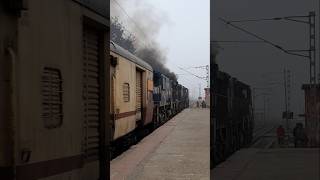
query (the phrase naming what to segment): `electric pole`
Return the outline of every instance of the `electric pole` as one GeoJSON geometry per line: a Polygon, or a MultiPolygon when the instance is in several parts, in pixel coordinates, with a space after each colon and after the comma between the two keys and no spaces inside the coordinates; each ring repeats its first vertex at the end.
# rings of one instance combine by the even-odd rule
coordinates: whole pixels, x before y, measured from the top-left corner
{"type": "Polygon", "coordinates": [[[309,37],[310,42],[309,46],[310,50],[309,52],[310,70],[310,84],[316,85],[316,49],[315,51],[316,45],[316,23],[315,16],[316,16],[314,11],[313,11],[309,13],[309,31],[310,39],[309,37]]]}
{"type": "Polygon", "coordinates": [[[253,88],[252,95],[253,93],[252,98],[252,102],[253,100],[252,105],[252,111],[254,121],[255,119],[255,88],[253,88]]]}
{"type": "Polygon", "coordinates": [[[207,84],[207,88],[211,87],[210,86],[210,77],[209,79],[210,75],[210,71],[209,66],[208,64],[206,67],[206,73],[207,77],[206,75],[207,84]]]}
{"type": "Polygon", "coordinates": [[[186,68],[188,69],[192,68],[197,69],[205,69],[206,71],[206,77],[203,77],[204,81],[205,79],[207,83],[207,88],[211,87],[210,86],[210,66],[208,65],[204,65],[206,66],[201,66],[186,68]]]}
{"type": "Polygon", "coordinates": [[[263,104],[264,102],[263,111],[263,117],[264,123],[263,123],[265,127],[266,123],[266,94],[263,94],[263,104]]]}
{"type": "MultiPolygon", "coordinates": [[[[291,117],[291,71],[289,70],[287,70],[287,84],[286,82],[287,86],[287,107],[288,111],[290,114],[290,119],[291,117]]],[[[288,131],[290,127],[289,125],[289,121],[287,122],[288,124],[288,131]]],[[[288,118],[289,120],[289,117],[288,118]]]]}
{"type": "Polygon", "coordinates": [[[284,69],[284,87],[285,93],[284,91],[285,95],[285,114],[284,114],[286,122],[286,129],[289,130],[289,115],[291,116],[290,104],[291,98],[291,71],[286,69],[284,69]]]}
{"type": "Polygon", "coordinates": [[[201,97],[201,84],[199,84],[199,100],[201,97]]]}

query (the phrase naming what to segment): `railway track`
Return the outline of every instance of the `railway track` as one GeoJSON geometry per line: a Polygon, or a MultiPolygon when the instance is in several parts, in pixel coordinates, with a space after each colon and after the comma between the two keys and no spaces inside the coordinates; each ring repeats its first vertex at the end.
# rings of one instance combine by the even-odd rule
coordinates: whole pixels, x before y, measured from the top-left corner
{"type": "Polygon", "coordinates": [[[275,131],[276,127],[275,125],[265,125],[267,126],[262,126],[256,129],[253,134],[253,140],[250,147],[257,148],[265,147],[271,143],[273,141],[274,137],[273,135],[269,136],[266,135],[270,133],[273,131],[275,131]]]}

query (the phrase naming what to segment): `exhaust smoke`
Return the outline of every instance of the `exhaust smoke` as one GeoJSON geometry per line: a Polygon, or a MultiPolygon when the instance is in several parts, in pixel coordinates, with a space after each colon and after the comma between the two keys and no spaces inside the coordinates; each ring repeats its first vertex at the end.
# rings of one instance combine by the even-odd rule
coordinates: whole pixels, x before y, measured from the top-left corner
{"type": "Polygon", "coordinates": [[[166,51],[159,44],[156,39],[159,34],[161,28],[165,25],[169,25],[170,21],[164,13],[158,11],[153,6],[142,0],[111,0],[111,40],[118,44],[129,51],[145,61],[151,65],[155,71],[159,71],[167,76],[172,79],[177,80],[177,76],[166,67],[167,57],[166,51]],[[123,7],[135,7],[131,13],[125,11],[128,9],[123,7]]]}

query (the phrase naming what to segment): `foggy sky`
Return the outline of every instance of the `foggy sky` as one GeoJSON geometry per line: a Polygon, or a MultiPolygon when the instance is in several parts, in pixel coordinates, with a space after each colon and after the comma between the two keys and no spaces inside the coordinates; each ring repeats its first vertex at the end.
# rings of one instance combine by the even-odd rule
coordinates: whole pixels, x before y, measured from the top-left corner
{"type": "MultiPolygon", "coordinates": [[[[309,60],[304,58],[288,55],[277,49],[269,45],[261,43],[257,44],[230,44],[222,43],[219,45],[223,48],[220,52],[217,58],[217,62],[222,70],[227,72],[248,84],[252,87],[266,87],[268,82],[282,83],[279,85],[267,86],[272,87],[270,103],[270,111],[275,120],[281,120],[281,113],[284,109],[283,68],[288,68],[292,71],[291,108],[295,115],[299,114],[304,112],[304,99],[303,92],[301,88],[302,84],[309,82],[309,60]]],[[[211,14],[211,40],[258,40],[250,36],[224,24],[217,17],[222,17],[228,20],[235,20],[261,18],[268,18],[301,15],[308,15],[309,11],[318,11],[318,2],[313,0],[215,0],[211,2],[213,6],[211,14]]],[[[309,41],[308,38],[308,26],[304,24],[284,21],[274,22],[252,22],[237,24],[287,49],[307,49],[309,41]]],[[[257,108],[262,108],[262,97],[257,97],[257,108]]],[[[316,20],[317,24],[320,21],[316,20]]]]}
{"type": "MultiPolygon", "coordinates": [[[[178,74],[178,79],[180,83],[189,88],[190,95],[195,98],[199,96],[199,84],[201,84],[201,95],[204,96],[204,89],[207,85],[206,81],[197,78],[178,68],[180,67],[185,68],[207,65],[209,65],[210,41],[209,43],[210,35],[210,0],[200,0],[196,1],[190,0],[150,0],[148,1],[164,12],[170,20],[170,24],[161,30],[158,39],[168,50],[168,59],[167,66],[172,70],[178,74]]],[[[206,76],[206,70],[192,69],[186,69],[201,77],[206,76]]]]}

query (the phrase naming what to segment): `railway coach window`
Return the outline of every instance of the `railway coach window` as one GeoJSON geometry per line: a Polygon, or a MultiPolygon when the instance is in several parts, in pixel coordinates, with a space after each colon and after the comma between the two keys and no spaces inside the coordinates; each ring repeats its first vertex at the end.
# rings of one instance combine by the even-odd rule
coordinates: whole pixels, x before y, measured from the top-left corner
{"type": "Polygon", "coordinates": [[[42,80],[42,118],[44,122],[44,126],[49,129],[60,127],[62,125],[63,117],[63,106],[62,93],[62,79],[60,70],[58,69],[46,67],[43,69],[42,80]]]}
{"type": "Polygon", "coordinates": [[[124,83],[123,86],[123,94],[124,102],[129,102],[130,100],[130,87],[129,83],[124,83]]]}

